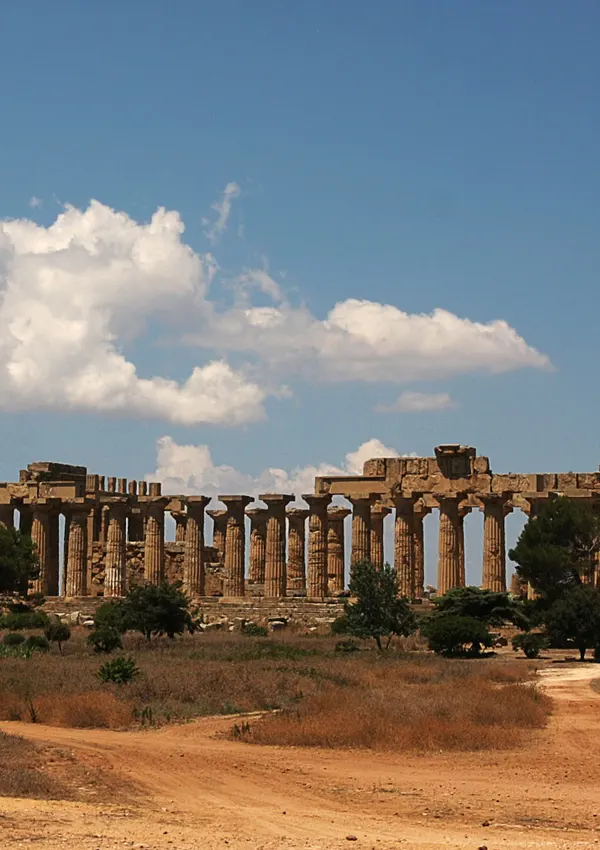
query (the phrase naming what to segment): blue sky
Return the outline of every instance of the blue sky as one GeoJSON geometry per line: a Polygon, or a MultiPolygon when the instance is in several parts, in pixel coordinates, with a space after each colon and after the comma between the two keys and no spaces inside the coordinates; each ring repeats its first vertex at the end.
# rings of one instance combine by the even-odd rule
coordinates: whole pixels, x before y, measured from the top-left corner
{"type": "MultiPolygon", "coordinates": [[[[20,314],[29,319],[33,297],[51,299],[32,325],[26,356],[1,350],[0,476],[13,480],[17,469],[31,460],[54,459],[86,464],[93,471],[137,478],[158,469],[173,473],[168,456],[158,463],[156,440],[167,435],[175,446],[209,446],[212,462],[255,477],[270,466],[286,470],[324,463],[343,466],[345,456],[373,437],[398,451],[430,455],[436,443],[455,441],[477,446],[497,471],[596,470],[599,461],[597,377],[599,130],[598,81],[600,8],[596,2],[387,2],[229,2],[31,2],[4,8],[0,55],[3,85],[0,175],[0,219],[29,219],[48,229],[69,203],[76,208],[67,255],[69,274],[44,253],[44,232],[10,225],[10,250],[0,244],[0,277],[16,288],[9,314],[0,323],[6,341],[20,314]],[[353,299],[391,306],[413,317],[440,309],[483,326],[501,319],[524,340],[525,354],[502,331],[491,331],[496,347],[483,355],[475,349],[487,333],[453,326],[449,353],[432,355],[426,344],[392,352],[384,364],[349,338],[330,356],[331,334],[321,324],[331,310],[353,299]],[[120,227],[145,227],[159,206],[178,213],[186,233],[163,237],[174,282],[140,277],[130,285],[127,268],[115,271],[112,299],[94,297],[114,270],[109,260],[94,279],[94,268],[123,249],[120,227]],[[91,351],[106,355],[107,335],[141,379],[164,378],[177,382],[162,406],[129,385],[120,403],[116,383],[91,392],[89,372],[75,398],[71,387],[91,351]],[[252,384],[249,402],[236,406],[237,427],[224,425],[229,413],[204,415],[213,402],[179,390],[195,366],[203,367],[217,356],[228,363],[227,387],[252,384]],[[285,311],[286,322],[307,321],[295,336],[288,324],[264,351],[265,336],[239,324],[240,296],[246,305],[285,311]],[[451,397],[447,408],[420,412],[374,412],[407,392],[451,397]],[[186,244],[193,250],[206,302],[200,306],[180,284],[186,244]],[[89,287],[79,345],[61,349],[80,285],[89,287]],[[222,231],[211,241],[206,235],[219,217],[227,184],[237,185],[222,231]],[[147,302],[139,330],[131,303],[119,320],[120,303],[129,291],[147,302]],[[85,212],[91,199],[129,218],[129,223],[85,212]],[[280,293],[264,292],[246,270],[267,272],[280,293]],[[171,396],[174,406],[191,406],[187,424],[168,414],[171,396]],[[220,267],[209,288],[208,251],[220,267]],[[545,355],[555,368],[543,368],[531,351],[545,355]],[[112,309],[104,337],[96,327],[112,309]],[[84,231],[83,259],[73,246],[84,231]],[[211,329],[209,309],[221,316],[211,329]],[[35,277],[35,293],[23,294],[35,277]]],[[[205,458],[179,452],[189,465],[206,464],[196,479],[210,484],[205,458]]],[[[356,318],[375,335],[384,315],[365,317],[356,318]]],[[[427,324],[411,326],[419,341],[429,333],[427,324]]],[[[110,369],[100,358],[97,383],[110,369]]]]}

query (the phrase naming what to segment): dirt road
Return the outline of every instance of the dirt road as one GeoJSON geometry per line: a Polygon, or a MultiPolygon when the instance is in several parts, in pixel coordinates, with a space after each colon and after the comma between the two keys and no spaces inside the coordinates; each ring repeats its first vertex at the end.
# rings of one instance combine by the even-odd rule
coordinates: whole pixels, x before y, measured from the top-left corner
{"type": "Polygon", "coordinates": [[[292,848],[327,850],[344,847],[432,849],[437,848],[583,848],[600,846],[600,694],[589,686],[592,678],[600,676],[598,665],[555,665],[542,675],[543,685],[556,700],[556,709],[546,731],[532,733],[532,744],[520,752],[417,756],[258,747],[221,739],[216,734],[232,726],[232,718],[204,719],[188,725],[141,732],[66,729],[16,723],[0,723],[1,729],[69,750],[92,774],[99,768],[111,775],[112,799],[101,804],[0,799],[0,847],[93,850],[134,847],[151,850],[222,850],[292,848]]]}

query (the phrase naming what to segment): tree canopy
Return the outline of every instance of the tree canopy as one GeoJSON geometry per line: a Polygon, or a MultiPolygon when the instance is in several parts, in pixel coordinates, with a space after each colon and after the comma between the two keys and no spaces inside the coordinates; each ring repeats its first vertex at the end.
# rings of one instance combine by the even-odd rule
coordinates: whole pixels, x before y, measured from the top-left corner
{"type": "Polygon", "coordinates": [[[551,603],[570,587],[580,584],[593,574],[595,554],[600,550],[600,519],[593,512],[591,507],[569,497],[557,497],[544,503],[535,515],[528,520],[515,547],[509,553],[509,557],[516,562],[518,575],[525,581],[529,582],[546,603],[551,603]]]}
{"type": "Polygon", "coordinates": [[[600,590],[589,585],[579,585],[571,586],[563,592],[562,596],[555,600],[545,613],[544,618],[545,625],[550,639],[554,645],[560,645],[569,640],[573,641],[580,653],[581,661],[585,658],[586,648],[600,646],[600,590]]]}
{"type": "Polygon", "coordinates": [[[362,639],[374,639],[380,651],[388,647],[393,635],[407,636],[416,629],[416,620],[410,608],[407,600],[398,596],[399,590],[398,579],[394,568],[387,564],[380,567],[370,562],[366,561],[353,564],[349,589],[350,595],[355,599],[345,602],[346,629],[349,634],[362,639]]]}
{"type": "Polygon", "coordinates": [[[132,588],[120,604],[122,613],[122,627],[126,630],[140,631],[149,641],[153,635],[166,635],[171,638],[188,630],[193,631],[193,623],[189,608],[190,601],[181,589],[180,583],[171,584],[165,582],[159,585],[145,585],[132,588]]]}
{"type": "Polygon", "coordinates": [[[23,596],[27,595],[30,582],[38,576],[39,568],[37,556],[30,537],[25,536],[17,529],[10,527],[0,526],[0,593],[17,593],[23,596]]]}
{"type": "Polygon", "coordinates": [[[520,627],[525,627],[529,624],[524,612],[523,605],[520,601],[512,599],[508,593],[493,591],[472,586],[451,589],[443,595],[432,600],[436,608],[434,616],[443,615],[475,618],[488,625],[499,626],[507,622],[511,622],[520,627]]]}

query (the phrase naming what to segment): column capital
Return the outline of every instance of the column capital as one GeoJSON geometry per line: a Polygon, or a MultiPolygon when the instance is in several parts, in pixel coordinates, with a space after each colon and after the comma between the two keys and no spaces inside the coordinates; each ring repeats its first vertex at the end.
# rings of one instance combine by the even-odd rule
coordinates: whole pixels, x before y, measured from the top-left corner
{"type": "Polygon", "coordinates": [[[205,508],[207,504],[211,501],[211,497],[201,495],[196,496],[185,496],[182,500],[186,506],[188,510],[191,508],[205,508]]]}
{"type": "Polygon", "coordinates": [[[315,509],[325,509],[330,503],[332,498],[330,494],[317,495],[315,494],[303,494],[302,499],[307,502],[311,511],[315,509]]]}
{"type": "MultiPolygon", "coordinates": [[[[381,497],[381,493],[371,493],[367,494],[364,494],[352,496],[344,496],[353,506],[358,505],[368,505],[369,507],[374,503],[378,501],[381,497]]],[[[306,499],[305,495],[302,497],[306,499]]]]}
{"type": "Polygon", "coordinates": [[[371,516],[384,518],[390,514],[392,509],[379,503],[377,503],[371,506],[371,516]]]}
{"type": "Polygon", "coordinates": [[[214,521],[225,517],[227,513],[227,509],[211,509],[206,511],[207,515],[211,517],[214,521]]]}
{"type": "Polygon", "coordinates": [[[266,521],[270,512],[267,508],[257,507],[251,507],[246,509],[245,513],[250,519],[253,524],[260,524],[266,521]]]}
{"type": "Polygon", "coordinates": [[[328,517],[330,521],[343,520],[351,514],[351,510],[347,508],[340,506],[333,505],[328,508],[328,517]]]}
{"type": "Polygon", "coordinates": [[[306,519],[309,515],[310,512],[309,509],[296,507],[287,508],[286,513],[286,517],[294,519],[306,519]]]}
{"type": "Polygon", "coordinates": [[[259,494],[258,498],[266,504],[269,508],[272,506],[287,506],[290,502],[294,501],[295,497],[293,494],[279,494],[268,493],[264,494],[259,494]]]}
{"type": "Polygon", "coordinates": [[[253,497],[246,495],[219,495],[218,499],[226,505],[228,510],[235,507],[241,508],[243,510],[253,501],[253,497]]]}

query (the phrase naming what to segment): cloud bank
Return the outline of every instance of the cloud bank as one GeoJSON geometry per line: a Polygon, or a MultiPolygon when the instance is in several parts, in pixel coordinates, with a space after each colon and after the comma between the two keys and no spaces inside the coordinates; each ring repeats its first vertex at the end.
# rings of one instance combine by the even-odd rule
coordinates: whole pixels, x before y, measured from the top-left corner
{"type": "MultiPolygon", "coordinates": [[[[520,368],[548,368],[550,362],[502,319],[481,324],[437,308],[431,315],[406,314],[396,306],[353,298],[338,303],[321,319],[302,306],[291,305],[282,286],[269,274],[268,267],[244,269],[226,289],[233,302],[224,306],[218,292],[219,264],[212,254],[197,254],[183,240],[184,226],[178,212],[159,209],[143,224],[94,200],[84,211],[68,205],[51,226],[43,227],[27,219],[0,222],[0,410],[48,409],[105,413],[160,419],[180,425],[215,424],[241,425],[265,417],[264,401],[270,396],[284,396],[286,380],[403,382],[445,378],[467,373],[498,373],[520,368]],[[181,361],[187,363],[187,377],[142,374],[135,361],[143,363],[142,347],[155,344],[158,334],[180,348],[181,361]],[[203,350],[202,362],[189,364],[191,354],[203,350]],[[254,303],[257,293],[264,305],[254,303]]],[[[238,185],[230,182],[215,209],[219,215],[211,230],[216,237],[226,229],[233,199],[240,193],[238,185]]]]}

